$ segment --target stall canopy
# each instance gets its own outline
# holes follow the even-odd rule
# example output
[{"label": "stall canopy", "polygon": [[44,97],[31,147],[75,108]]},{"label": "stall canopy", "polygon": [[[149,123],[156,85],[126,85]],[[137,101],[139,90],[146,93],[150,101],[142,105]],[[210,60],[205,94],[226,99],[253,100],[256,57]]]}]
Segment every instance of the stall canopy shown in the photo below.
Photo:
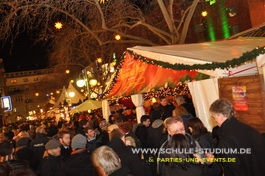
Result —
[{"label": "stall canopy", "polygon": [[87,100],[70,111],[70,113],[80,112],[85,111],[97,109],[102,107],[102,105],[101,101],[89,100]]},{"label": "stall canopy", "polygon": [[182,80],[193,79],[198,79],[202,76],[198,72],[194,71],[182,70],[172,70],[159,67],[155,65],[147,64],[138,60],[135,60],[133,55],[129,54],[125,54],[123,62],[117,73],[116,78],[114,78],[112,84],[108,87],[109,91],[105,92],[107,97],[119,97],[128,96],[132,95],[151,91],[153,89],[158,88],[164,86],[174,86]]},{"label": "stall canopy", "polygon": [[[137,46],[128,49],[141,56],[152,59],[158,61],[166,62],[170,64],[174,64],[178,63],[188,65],[200,64],[200,65],[209,63],[210,64],[217,62],[225,62],[229,60],[243,56],[244,58],[244,53],[252,51],[257,47],[265,47],[265,37],[255,38],[245,38],[241,37],[243,38],[239,38],[231,40],[225,40],[214,42],[209,42],[190,44],[177,45],[157,46],[153,47]],[[212,76],[217,77],[229,76],[228,70],[220,69],[211,70],[203,69],[205,70],[195,69],[200,72],[205,73]],[[249,70],[248,71],[254,72],[258,70]],[[234,70],[235,73],[238,70]]]},{"label": "stall canopy", "polygon": [[[238,39],[191,44],[179,45],[155,46],[154,47],[138,46],[132,48],[128,48],[123,57],[123,60],[110,84],[105,91],[105,97],[109,98],[112,97],[126,96],[139,93],[147,92],[154,88],[162,86],[167,83],[172,84],[177,83],[187,77],[191,80],[198,78],[202,76],[198,72],[206,74],[215,77],[235,76],[237,74],[257,74],[258,72],[256,62],[252,59],[257,57],[262,50],[256,47],[265,47],[265,38],[238,38]],[[265,59],[260,58],[258,63],[263,64]],[[230,66],[237,68],[226,69]],[[188,71],[190,70],[197,70],[195,71]]]},{"label": "stall canopy", "polygon": [[[54,106],[54,108],[58,108],[61,102],[62,104],[65,100],[68,103],[72,104],[79,103],[80,101],[82,102],[85,98],[85,96],[84,96],[77,90],[76,89],[71,82],[69,82],[67,90],[64,85],[63,88],[59,97]],[[69,95],[70,92],[74,93],[74,95],[72,97],[70,96]]]},{"label": "stall canopy", "polygon": [[[172,84],[188,78],[190,81],[199,79],[195,78],[203,78],[202,73],[209,75],[213,78],[232,76],[238,76],[254,74],[258,74],[257,66],[259,67],[265,64],[265,59],[264,55],[265,51],[265,38],[237,38],[239,39],[226,40],[214,42],[208,42],[192,44],[159,46],[150,47],[142,46],[137,46],[130,48],[124,53],[123,60],[117,70],[111,82],[105,91],[104,94],[106,98],[125,96],[147,92],[156,87],[162,86],[168,83]],[[208,129],[210,130],[212,126],[208,109],[210,105],[215,99],[219,98],[217,79],[209,79],[202,82],[200,81],[190,82],[189,85],[193,99],[197,114],[202,120]],[[198,94],[198,92],[204,92],[204,94]]]}]

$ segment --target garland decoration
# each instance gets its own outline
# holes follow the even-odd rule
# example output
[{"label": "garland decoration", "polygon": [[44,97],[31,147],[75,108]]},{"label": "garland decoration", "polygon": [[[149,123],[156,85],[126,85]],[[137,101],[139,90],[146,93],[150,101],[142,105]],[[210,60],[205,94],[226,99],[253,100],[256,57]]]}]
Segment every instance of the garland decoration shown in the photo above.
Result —
[{"label": "garland decoration", "polygon": [[114,74],[111,84],[106,88],[104,92],[101,96],[100,99],[104,99],[109,93],[115,84],[116,82],[123,64],[124,63],[125,55],[128,54],[132,55],[135,60],[139,60],[148,64],[150,64],[158,66],[164,68],[175,70],[208,70],[223,69],[227,69],[236,67],[246,63],[254,60],[258,56],[261,54],[265,54],[265,47],[257,47],[251,51],[243,53],[242,57],[231,59],[233,60],[228,60],[225,62],[217,62],[202,64],[198,64],[188,65],[180,63],[172,64],[171,64],[167,62],[158,61],[146,58],[130,50],[126,50],[123,54],[119,63]]},{"label": "garland decoration", "polygon": [[185,83],[180,82],[174,87],[162,87],[157,90],[154,89],[149,92],[145,93],[143,93],[143,97],[145,101],[146,100],[153,98],[156,98],[172,96],[182,95],[186,95],[190,93],[189,90],[188,85],[184,82]]},{"label": "garland decoration", "polygon": [[188,65],[180,63],[172,64],[171,64],[167,62],[160,61],[149,59],[138,54],[130,50],[127,50],[127,53],[131,54],[135,60],[139,60],[148,64],[150,64],[162,67],[163,68],[171,69],[176,70],[206,70],[223,69],[227,69],[236,67],[246,63],[247,62],[254,60],[258,56],[261,54],[265,54],[265,47],[258,47],[252,50],[253,51],[243,53],[243,55],[241,57],[232,59],[233,60],[228,60],[225,62],[215,62],[203,64],[198,64]]}]

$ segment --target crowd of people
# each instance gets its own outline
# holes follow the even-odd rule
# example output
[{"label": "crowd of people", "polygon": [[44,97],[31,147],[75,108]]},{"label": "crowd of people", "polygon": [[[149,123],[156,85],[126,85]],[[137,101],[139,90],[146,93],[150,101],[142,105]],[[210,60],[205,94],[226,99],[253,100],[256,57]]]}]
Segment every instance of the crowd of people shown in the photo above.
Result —
[{"label": "crowd of people", "polygon": [[[60,119],[57,123],[55,118],[51,117],[41,121],[29,121],[11,124],[1,128],[0,139],[0,176],[6,176],[98,176],[171,176],[175,175],[182,176],[265,176],[265,141],[262,135],[256,130],[247,125],[242,123],[235,118],[235,110],[229,101],[221,99],[214,101],[209,110],[218,125],[213,129],[212,133],[208,131],[200,119],[196,117],[195,110],[190,100],[183,96],[177,96],[175,101],[169,102],[165,97],[161,97],[160,103],[154,103],[148,115],[142,115],[140,124],[135,124],[136,117],[132,109],[120,110],[112,114],[107,122],[99,112],[92,114],[75,114],[69,122]],[[215,153],[213,149],[233,149],[233,152],[223,152]],[[244,149],[245,153],[235,153],[235,149],[239,150]]]}]

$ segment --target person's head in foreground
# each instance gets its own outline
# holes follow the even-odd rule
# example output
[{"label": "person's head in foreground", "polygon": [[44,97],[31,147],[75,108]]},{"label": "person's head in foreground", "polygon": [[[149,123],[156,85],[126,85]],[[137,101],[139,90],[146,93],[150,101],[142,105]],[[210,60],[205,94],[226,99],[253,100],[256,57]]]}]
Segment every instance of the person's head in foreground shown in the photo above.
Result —
[{"label": "person's head in foreground", "polygon": [[97,171],[100,176],[108,176],[114,172],[121,168],[121,163],[120,159],[116,153],[110,148],[107,146],[102,146],[95,150],[92,154],[92,160],[93,164],[97,170]]},{"label": "person's head in foreground", "polygon": [[166,148],[171,149],[180,150],[178,151],[173,151],[169,152],[166,154],[166,158],[176,158],[181,160],[178,162],[170,162],[165,164],[168,165],[171,167],[179,167],[182,169],[187,170],[189,166],[189,163],[184,161],[186,160],[184,159],[193,158],[194,158],[192,154],[189,154],[189,150],[194,147],[195,144],[191,143],[192,140],[191,140],[189,136],[186,136],[182,134],[174,134],[169,141],[166,147]]},{"label": "person's head in foreground", "polygon": [[141,122],[144,126],[149,127],[151,122],[150,121],[150,116],[146,115],[143,115],[140,120],[141,120]]},{"label": "person's head in foreground", "polygon": [[45,148],[48,154],[56,157],[59,156],[60,156],[61,152],[61,147],[60,149],[61,144],[58,140],[54,139],[49,140],[46,144],[45,147]]},{"label": "person's head in foreground", "polygon": [[182,118],[178,116],[179,117],[168,117],[164,122],[164,126],[169,135],[172,136],[175,134],[181,134],[185,135],[186,134],[184,124]]},{"label": "person's head in foreground", "polygon": [[189,120],[188,123],[188,128],[194,138],[197,138],[207,133],[208,132],[206,127],[204,125],[202,121],[198,118],[193,118]]},{"label": "person's head in foreground", "polygon": [[109,135],[109,139],[112,140],[115,138],[121,139],[125,144],[125,134],[121,129],[117,128],[118,129],[113,129]]},{"label": "person's head in foreground", "polygon": [[65,130],[60,130],[62,131],[59,131],[57,135],[58,137],[59,142],[64,146],[70,146],[71,141],[71,137],[70,132]]},{"label": "person's head in foreground", "polygon": [[218,99],[211,104],[210,109],[211,116],[214,118],[217,123],[218,126],[221,126],[225,120],[229,119],[236,116],[235,115],[236,113],[234,108],[232,104],[229,100],[222,99]]},{"label": "person's head in foreground", "polygon": [[134,138],[133,138],[129,136],[127,137],[125,137],[125,145],[128,146],[136,147],[136,144]]}]

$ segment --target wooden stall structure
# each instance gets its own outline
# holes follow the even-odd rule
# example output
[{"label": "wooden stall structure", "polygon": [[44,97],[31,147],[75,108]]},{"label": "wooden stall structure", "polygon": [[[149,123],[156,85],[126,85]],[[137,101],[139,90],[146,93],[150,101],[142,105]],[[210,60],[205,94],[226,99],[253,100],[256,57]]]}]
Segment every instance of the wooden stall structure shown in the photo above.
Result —
[{"label": "wooden stall structure", "polygon": [[244,110],[236,111],[236,118],[244,123],[248,124],[254,128],[255,128],[261,132],[265,132],[265,91],[263,75],[256,75],[252,76],[243,76],[239,77],[223,78],[218,79],[219,89],[219,94],[220,98],[225,98],[231,101],[232,102],[234,102],[233,93],[232,89],[236,86],[242,87],[242,86],[246,88],[246,103],[248,107],[247,110]]}]

